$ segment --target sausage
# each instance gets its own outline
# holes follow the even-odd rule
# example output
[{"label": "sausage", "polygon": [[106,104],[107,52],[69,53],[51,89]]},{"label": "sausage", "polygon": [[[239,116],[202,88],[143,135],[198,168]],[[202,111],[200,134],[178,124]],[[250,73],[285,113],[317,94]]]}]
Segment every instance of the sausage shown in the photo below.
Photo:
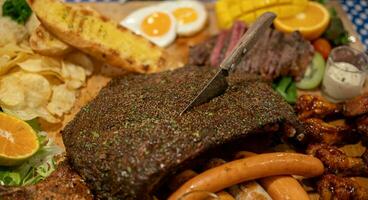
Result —
[{"label": "sausage", "polygon": [[[260,179],[260,182],[262,186],[272,198],[274,200],[308,200],[310,199],[307,193],[300,184],[297,180],[290,176],[275,176],[273,177],[268,177]],[[237,153],[235,157],[239,159],[241,158],[253,156],[257,155],[257,154],[250,152],[246,151],[242,151]]]},{"label": "sausage", "polygon": [[318,159],[308,155],[293,153],[267,153],[233,161],[206,171],[193,178],[188,181],[169,197],[169,200],[177,200],[184,194],[190,191],[197,190],[202,190],[212,192],[217,192],[223,189],[242,182],[270,176],[283,175],[298,175],[306,177],[312,177],[320,175],[324,172],[324,168],[322,162]]},{"label": "sausage", "polygon": [[220,200],[235,200],[233,196],[232,196],[228,193],[224,191],[217,193],[217,197],[218,196]]},{"label": "sausage", "polygon": [[260,182],[262,186],[272,198],[274,200],[308,200],[310,199],[307,193],[300,184],[297,180],[290,176],[272,176],[274,177],[269,177],[261,179]]},{"label": "sausage", "polygon": [[192,170],[186,170],[182,172],[181,172],[174,177],[170,180],[168,186],[171,191],[175,191],[176,190],[187,181],[196,176],[198,174]]}]

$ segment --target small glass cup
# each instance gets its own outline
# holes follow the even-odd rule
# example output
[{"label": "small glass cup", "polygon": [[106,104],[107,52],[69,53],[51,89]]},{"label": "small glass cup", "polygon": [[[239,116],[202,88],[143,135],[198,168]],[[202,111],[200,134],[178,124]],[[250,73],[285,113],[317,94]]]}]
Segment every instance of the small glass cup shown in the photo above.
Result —
[{"label": "small glass cup", "polygon": [[366,78],[367,71],[368,67],[368,57],[365,53],[353,48],[346,46],[340,46],[332,50],[328,58],[325,72],[322,84],[322,95],[328,99],[333,102],[340,102],[354,97],[360,95],[363,89]]},{"label": "small glass cup", "polygon": [[177,200],[220,200],[220,198],[215,194],[207,191],[195,190],[196,191],[191,191],[187,193],[186,193]]}]

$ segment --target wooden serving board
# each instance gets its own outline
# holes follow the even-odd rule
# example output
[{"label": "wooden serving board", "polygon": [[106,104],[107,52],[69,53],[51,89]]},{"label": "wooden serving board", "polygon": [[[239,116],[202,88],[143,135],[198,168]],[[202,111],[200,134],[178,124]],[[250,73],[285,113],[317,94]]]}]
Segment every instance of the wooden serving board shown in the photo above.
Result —
[{"label": "wooden serving board", "polygon": [[[59,124],[49,124],[41,120],[41,125],[44,130],[49,133],[50,137],[54,139],[57,144],[64,147],[60,132],[65,125],[71,120],[80,109],[84,105],[94,98],[98,93],[102,87],[106,85],[111,80],[112,74],[119,74],[121,75],[127,72],[123,72],[115,73],[116,69],[113,69],[101,67],[103,63],[96,62],[97,69],[93,76],[87,81],[86,87],[82,89],[77,101],[74,107],[70,113],[64,116],[63,122]],[[187,61],[189,47],[194,45],[204,40],[209,37],[218,33],[218,29],[216,23],[216,18],[214,10],[214,3],[207,3],[206,5],[209,15],[209,20],[205,29],[200,33],[192,37],[182,37],[177,39],[175,43],[167,48],[171,58],[177,61],[177,65],[184,65]],[[139,8],[150,5],[156,4],[159,2],[149,1],[134,1],[136,2],[120,3],[82,3],[79,5],[90,6],[105,16],[119,22],[131,12]],[[339,16],[341,17],[344,24],[347,29],[357,40],[352,46],[363,51],[364,48],[362,44],[358,39],[359,38],[352,24],[343,10],[337,1],[331,1],[329,5],[336,9]]]}]

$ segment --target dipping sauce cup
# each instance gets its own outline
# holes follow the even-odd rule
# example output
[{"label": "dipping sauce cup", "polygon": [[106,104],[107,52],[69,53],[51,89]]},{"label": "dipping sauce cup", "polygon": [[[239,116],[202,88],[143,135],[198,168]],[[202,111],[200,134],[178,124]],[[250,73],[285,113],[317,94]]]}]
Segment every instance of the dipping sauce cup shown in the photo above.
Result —
[{"label": "dipping sauce cup", "polygon": [[367,72],[368,64],[368,56],[364,53],[360,51],[350,47],[346,46],[342,46],[333,49],[329,55],[323,80],[322,85],[322,92],[323,96],[333,102],[339,102],[347,100],[352,98],[361,94],[365,81]]},{"label": "dipping sauce cup", "polygon": [[195,191],[193,191],[186,193],[177,200],[220,200],[220,198],[215,194],[210,192],[197,190]]}]

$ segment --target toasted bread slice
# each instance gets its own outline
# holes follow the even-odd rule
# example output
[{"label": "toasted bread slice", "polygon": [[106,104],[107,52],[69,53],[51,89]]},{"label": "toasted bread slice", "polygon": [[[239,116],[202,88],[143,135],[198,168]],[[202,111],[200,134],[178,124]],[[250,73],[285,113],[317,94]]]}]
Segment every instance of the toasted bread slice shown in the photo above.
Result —
[{"label": "toasted bread slice", "polygon": [[156,46],[144,38],[135,34],[129,30],[106,18],[94,11],[78,6],[72,6],[65,4],[58,0],[27,0],[30,6],[46,29],[66,43],[86,53],[111,65],[120,67],[130,71],[142,73],[150,73],[159,71],[165,65],[164,50]]},{"label": "toasted bread slice", "polygon": [[29,40],[30,46],[34,51],[40,54],[48,56],[60,56],[64,55],[72,50],[71,46],[61,41],[50,33],[41,25],[40,25],[32,32]]}]

